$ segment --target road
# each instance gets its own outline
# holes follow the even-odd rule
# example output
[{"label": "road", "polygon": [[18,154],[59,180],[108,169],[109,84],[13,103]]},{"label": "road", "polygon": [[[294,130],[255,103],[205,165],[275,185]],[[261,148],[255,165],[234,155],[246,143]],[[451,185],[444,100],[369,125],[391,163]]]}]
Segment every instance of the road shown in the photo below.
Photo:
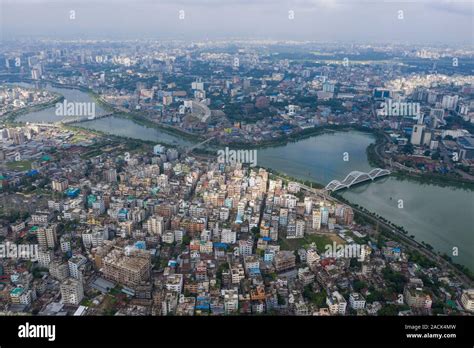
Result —
[{"label": "road", "polygon": [[185,152],[187,154],[191,152],[196,148],[205,144],[209,142],[215,138],[214,136],[211,137],[197,144],[195,144],[187,149]]}]

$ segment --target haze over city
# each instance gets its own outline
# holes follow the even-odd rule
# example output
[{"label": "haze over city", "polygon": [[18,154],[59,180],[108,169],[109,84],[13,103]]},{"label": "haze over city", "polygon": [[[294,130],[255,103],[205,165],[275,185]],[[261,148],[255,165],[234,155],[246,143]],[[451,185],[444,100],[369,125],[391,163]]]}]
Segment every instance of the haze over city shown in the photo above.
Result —
[{"label": "haze over city", "polygon": [[[210,0],[195,1],[189,0],[139,0],[135,1],[117,0],[83,0],[79,1],[51,0],[0,0],[2,39],[33,37],[46,37],[58,39],[98,38],[121,39],[151,38],[192,40],[237,38],[356,42],[395,42],[472,44],[473,14],[473,2],[465,0],[454,1],[442,0],[387,1],[371,0],[232,0],[228,1]],[[75,18],[70,20],[70,11],[75,11]],[[178,13],[184,11],[181,20]],[[291,10],[294,18],[289,19]]]}]

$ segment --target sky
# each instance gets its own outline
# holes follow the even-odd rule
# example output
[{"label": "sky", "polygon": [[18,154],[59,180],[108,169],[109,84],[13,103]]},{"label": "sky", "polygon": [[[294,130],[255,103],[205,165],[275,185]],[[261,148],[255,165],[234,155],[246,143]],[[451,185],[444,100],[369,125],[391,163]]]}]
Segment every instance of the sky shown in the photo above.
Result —
[{"label": "sky", "polygon": [[424,43],[465,44],[474,45],[474,0],[0,0],[0,39],[10,39],[28,37],[47,37],[57,39],[139,39],[144,38],[198,40],[235,39],[261,39],[310,41]]}]

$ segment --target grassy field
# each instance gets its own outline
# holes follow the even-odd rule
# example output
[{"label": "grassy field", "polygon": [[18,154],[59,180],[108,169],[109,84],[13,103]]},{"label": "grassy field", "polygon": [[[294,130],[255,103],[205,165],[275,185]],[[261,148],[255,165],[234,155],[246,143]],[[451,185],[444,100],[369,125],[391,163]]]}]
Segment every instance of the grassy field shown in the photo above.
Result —
[{"label": "grassy field", "polygon": [[10,162],[6,163],[7,167],[10,169],[18,171],[26,171],[31,169],[31,161],[12,161],[14,162]]},{"label": "grassy field", "polygon": [[280,237],[279,242],[282,250],[296,250],[302,247],[306,247],[315,242],[318,252],[323,252],[326,250],[325,245],[332,245],[334,241],[338,244],[345,244],[345,241],[335,234],[331,234],[323,235],[313,234],[315,235],[307,235],[303,238],[293,239],[288,239]]}]

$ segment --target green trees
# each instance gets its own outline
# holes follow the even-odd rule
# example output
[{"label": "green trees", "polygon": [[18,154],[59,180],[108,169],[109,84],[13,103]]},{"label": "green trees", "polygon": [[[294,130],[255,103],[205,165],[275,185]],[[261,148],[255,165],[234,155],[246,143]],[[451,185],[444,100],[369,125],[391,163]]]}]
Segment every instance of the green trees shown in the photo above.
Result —
[{"label": "green trees", "polygon": [[392,304],[388,304],[388,305],[383,306],[378,313],[379,316],[394,316],[398,315],[399,309],[396,305]]},{"label": "green trees", "polygon": [[363,289],[367,287],[367,285],[364,281],[360,281],[358,280],[353,283],[353,287],[356,292],[360,292]]},{"label": "green trees", "polygon": [[387,267],[386,268],[382,270],[382,274],[387,284],[387,289],[390,291],[398,294],[403,292],[405,284],[406,284],[407,280],[402,274],[398,272],[394,272],[394,271]]},{"label": "green trees", "polygon": [[311,285],[308,285],[304,287],[303,296],[318,307],[322,307],[325,306],[326,302],[327,293],[325,289],[324,289],[320,292],[316,293],[311,289]]}]

